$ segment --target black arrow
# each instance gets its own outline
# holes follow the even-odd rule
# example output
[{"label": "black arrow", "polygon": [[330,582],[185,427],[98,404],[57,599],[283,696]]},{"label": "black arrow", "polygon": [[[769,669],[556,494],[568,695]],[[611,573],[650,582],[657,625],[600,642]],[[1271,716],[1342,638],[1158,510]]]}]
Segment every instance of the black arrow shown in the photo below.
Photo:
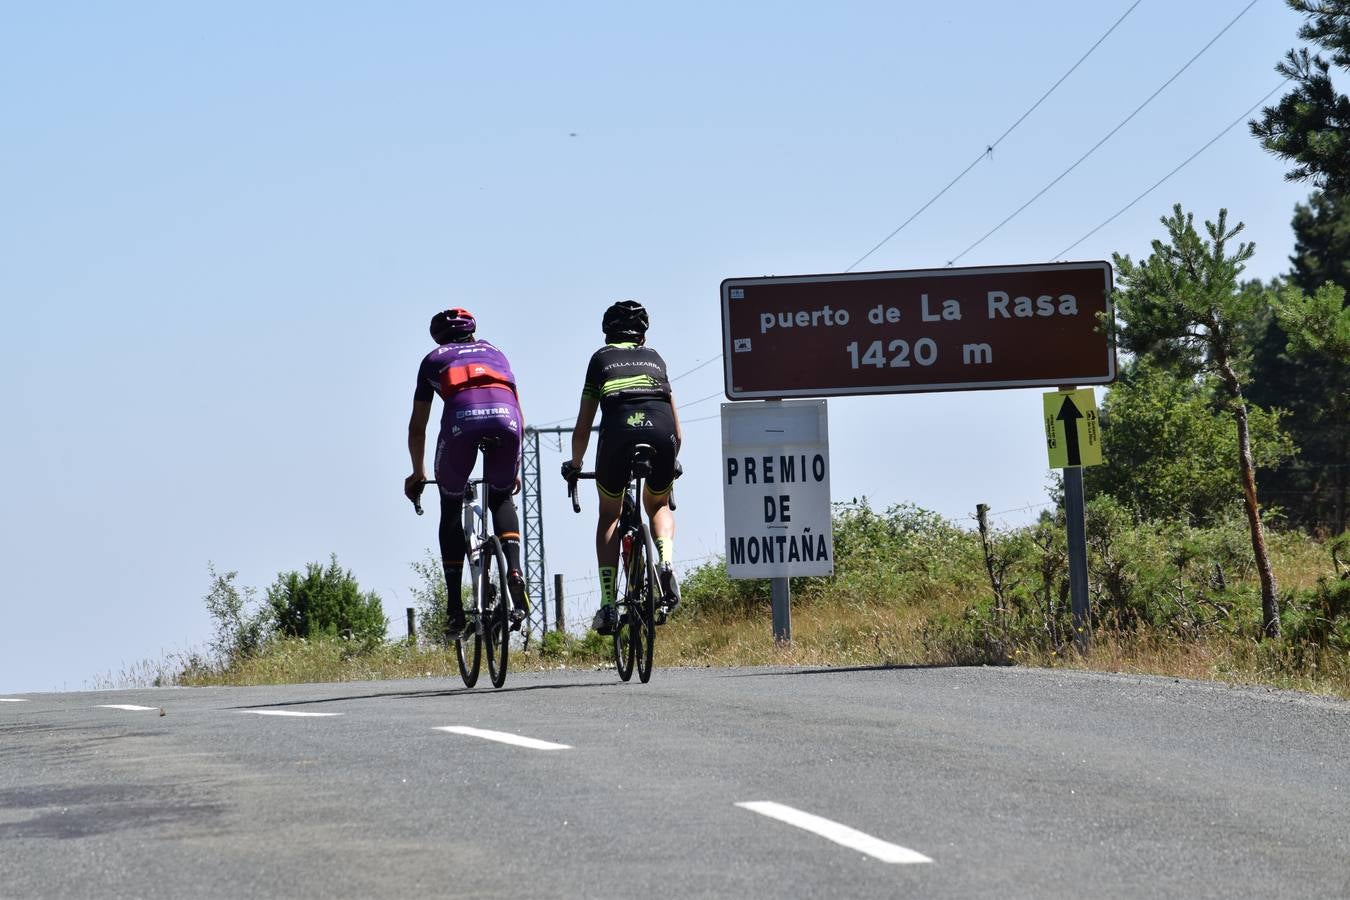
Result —
[{"label": "black arrow", "polygon": [[1056,418],[1064,423],[1065,431],[1067,455],[1067,465],[1072,466],[1081,466],[1081,456],[1079,447],[1077,427],[1077,420],[1082,419],[1083,415],[1072,401],[1071,396],[1066,395],[1060,410]]}]

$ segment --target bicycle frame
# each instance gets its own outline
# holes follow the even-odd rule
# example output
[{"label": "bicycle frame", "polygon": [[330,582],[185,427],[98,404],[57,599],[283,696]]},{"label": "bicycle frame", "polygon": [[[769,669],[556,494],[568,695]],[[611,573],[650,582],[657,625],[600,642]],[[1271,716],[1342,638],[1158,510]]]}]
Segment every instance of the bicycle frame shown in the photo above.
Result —
[{"label": "bicycle frame", "polygon": [[[639,444],[634,446],[620,508],[615,537],[622,591],[615,597],[619,615],[613,635],[615,666],[622,681],[629,681],[635,663],[641,683],[648,682],[652,673],[655,626],[665,621],[665,615],[654,596],[659,588],[656,562],[658,558],[652,530],[642,516],[646,508],[643,503],[645,482],[650,475],[654,449],[649,445]],[[569,479],[569,495],[575,512],[581,512],[577,496],[577,479],[595,479],[595,473],[578,473]],[[632,541],[643,542],[637,553],[642,560],[643,570],[634,569]],[[673,493],[668,502],[674,508]]]},{"label": "bicycle frame", "polygon": [[[478,500],[480,484],[486,492],[486,483],[483,478],[469,480],[464,494],[463,521],[466,544],[465,560],[470,572],[470,585],[477,585],[481,574],[481,552],[484,546],[488,544],[489,534],[488,516]],[[477,590],[470,587],[476,599],[475,631],[479,636],[483,636],[483,618],[482,599]],[[478,526],[475,533],[475,521]]]},{"label": "bicycle frame", "polygon": [[[471,580],[470,586],[477,584],[481,573],[480,554],[490,537],[488,516],[478,499],[480,485],[486,493],[486,480],[480,477],[467,482],[463,499],[463,525],[465,537],[465,560],[469,567]],[[477,608],[475,614],[475,632],[482,637],[482,608]],[[417,515],[423,515],[420,499],[413,502]],[[420,483],[423,487],[439,484],[434,480],[425,480]],[[481,601],[475,605],[481,606]]]},{"label": "bicycle frame", "polygon": [[[637,499],[643,496],[644,475],[635,471],[625,491],[619,522],[620,563],[627,566],[629,561],[623,559],[623,538],[627,535],[640,535],[645,544],[646,550],[645,558],[647,571],[645,577],[650,585],[657,585],[655,564],[656,550],[651,529],[643,519],[644,510]],[[634,573],[629,574],[630,581]]]}]

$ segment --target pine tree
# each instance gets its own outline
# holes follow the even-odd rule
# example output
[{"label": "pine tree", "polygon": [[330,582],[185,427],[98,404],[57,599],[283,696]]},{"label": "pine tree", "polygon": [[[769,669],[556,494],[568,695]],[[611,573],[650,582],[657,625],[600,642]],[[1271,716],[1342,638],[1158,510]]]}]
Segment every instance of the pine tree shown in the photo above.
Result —
[{"label": "pine tree", "polygon": [[1280,633],[1276,580],[1270,563],[1259,505],[1251,445],[1248,404],[1243,391],[1249,381],[1246,365],[1247,334],[1265,306],[1265,293],[1242,289],[1238,279],[1255,250],[1253,243],[1239,243],[1230,255],[1229,244],[1244,229],[1241,223],[1229,230],[1226,210],[1220,210],[1217,222],[1204,222],[1209,239],[1202,238],[1193,225],[1193,217],[1176,204],[1172,215],[1162,219],[1169,241],[1153,240],[1151,255],[1140,264],[1117,253],[1114,259],[1120,282],[1115,298],[1121,346],[1138,357],[1181,372],[1208,373],[1218,378],[1237,427],[1238,465],[1244,506],[1261,586],[1263,635],[1274,637]]},{"label": "pine tree", "polygon": [[[1316,339],[1318,322],[1297,314],[1302,307],[1290,305],[1290,290],[1284,289],[1285,300],[1277,303],[1289,328],[1277,317],[1269,316],[1265,330],[1255,341],[1252,367],[1254,384],[1248,396],[1259,405],[1285,409],[1284,424],[1299,449],[1298,456],[1262,474],[1263,494],[1280,507],[1290,524],[1317,533],[1337,534],[1346,529],[1350,503],[1350,368],[1333,353],[1316,352],[1309,342]],[[1311,302],[1327,284],[1350,288],[1350,203],[1322,191],[1296,207],[1292,222],[1296,242],[1288,284]]]},{"label": "pine tree", "polygon": [[1293,88],[1274,106],[1263,109],[1260,120],[1248,123],[1252,132],[1267,150],[1294,163],[1285,176],[1288,180],[1311,181],[1332,194],[1350,195],[1350,98],[1336,91],[1331,78],[1331,66],[1350,71],[1350,0],[1287,0],[1290,7],[1308,17],[1298,33],[1301,39],[1316,43],[1331,53],[1330,61],[1304,48],[1289,51],[1275,70],[1293,82]]}]

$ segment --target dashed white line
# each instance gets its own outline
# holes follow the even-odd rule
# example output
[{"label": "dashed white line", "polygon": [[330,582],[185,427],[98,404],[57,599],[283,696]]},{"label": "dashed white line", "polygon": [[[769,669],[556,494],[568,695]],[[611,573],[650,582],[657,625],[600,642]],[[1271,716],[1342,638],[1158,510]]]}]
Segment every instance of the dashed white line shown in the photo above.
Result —
[{"label": "dashed white line", "polygon": [[99,708],[116,709],[126,711],[157,711],[160,707],[155,707],[126,704],[102,704],[97,706]]},{"label": "dashed white line", "polygon": [[737,806],[809,831],[836,843],[858,851],[887,863],[900,864],[929,863],[933,860],[915,851],[871,836],[843,824],[778,803],[766,801],[736,803]]},{"label": "dashed white line", "polygon": [[13,703],[24,702],[30,702],[25,698],[0,698],[0,702],[9,702]]},{"label": "dashed white line", "polygon": [[268,716],[295,717],[334,717],[343,715],[342,713],[328,712],[315,712],[280,710],[241,710],[240,713]]},{"label": "dashed white line", "polygon": [[471,736],[532,749],[545,750],[556,750],[571,749],[570,745],[555,743],[499,731],[475,728],[467,726],[443,726],[435,729],[445,732]]}]

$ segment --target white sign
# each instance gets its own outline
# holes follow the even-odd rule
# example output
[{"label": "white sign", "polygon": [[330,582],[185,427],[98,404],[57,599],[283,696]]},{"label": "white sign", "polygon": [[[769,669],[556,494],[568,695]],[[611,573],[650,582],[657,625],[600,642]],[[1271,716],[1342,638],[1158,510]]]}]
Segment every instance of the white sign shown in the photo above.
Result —
[{"label": "white sign", "polygon": [[726,561],[728,577],[739,579],[833,575],[834,567],[829,480],[827,408],[825,400],[793,400],[756,403],[723,403],[721,408],[725,529],[727,544]]}]

